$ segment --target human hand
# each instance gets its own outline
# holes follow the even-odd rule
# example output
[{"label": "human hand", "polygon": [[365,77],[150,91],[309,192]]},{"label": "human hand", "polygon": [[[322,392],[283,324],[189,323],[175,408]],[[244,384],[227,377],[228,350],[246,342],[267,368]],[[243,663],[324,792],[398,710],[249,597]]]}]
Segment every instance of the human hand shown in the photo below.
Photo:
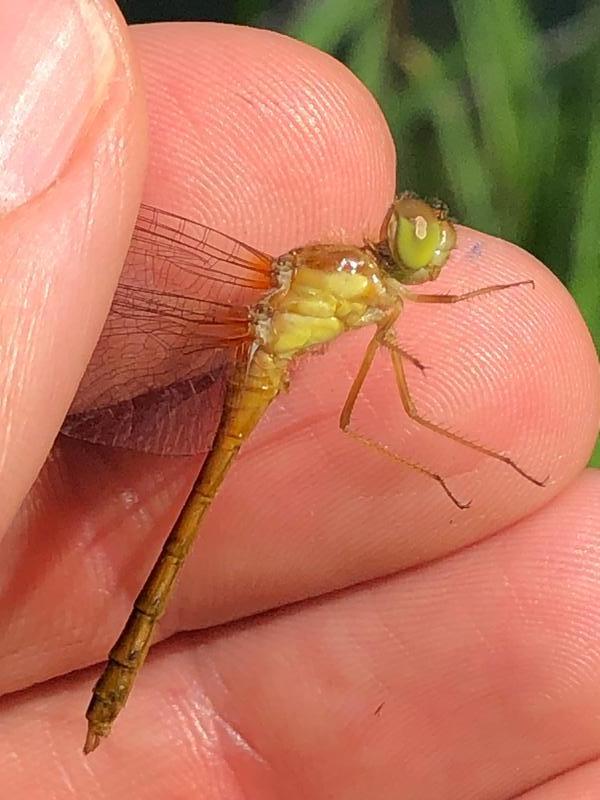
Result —
[{"label": "human hand", "polygon": [[[590,610],[598,607],[598,474],[583,470],[597,427],[598,371],[590,339],[568,294],[534,258],[508,244],[461,227],[458,253],[437,282],[436,291],[458,290],[533,276],[537,286],[455,307],[408,309],[398,325],[400,339],[428,365],[427,376],[411,375],[414,395],[422,411],[453,429],[511,454],[521,465],[552,479],[540,490],[500,465],[407,424],[384,361],[373,375],[358,422],[400,452],[441,471],[473,508],[458,512],[434,483],[360,447],[337,430],[337,416],[369,333],[343,337],[328,353],[298,366],[290,393],[275,405],[231,472],[185,569],[159,635],[171,638],[154,648],[111,737],[86,761],[82,755],[86,707],[97,668],[84,669],[104,658],[182,502],[199,464],[95,447],[62,438],[3,539],[0,605],[2,706],[1,789],[18,797],[205,797],[342,798],[513,797],[536,785],[529,798],[579,797],[598,781],[592,760],[598,738],[598,622]],[[145,75],[151,146],[144,200],[215,226],[271,253],[340,233],[353,242],[377,231],[395,186],[394,148],[382,116],[365,89],[339,63],[301,44],[266,32],[210,25],[163,25],[132,29],[133,44]],[[128,43],[109,25],[116,56],[102,104],[69,158],[56,159],[56,181],[6,208],[0,224],[3,258],[2,320],[11,342],[11,369],[4,371],[3,511],[7,525],[46,456],[82,373],[110,302],[138,202],[145,138],[140,87],[128,59]],[[48,1],[35,9],[41,41],[27,40],[37,61],[63,23]],[[181,633],[239,620],[211,631]],[[49,129],[53,107],[40,112]],[[281,606],[277,612],[238,621]]]}]

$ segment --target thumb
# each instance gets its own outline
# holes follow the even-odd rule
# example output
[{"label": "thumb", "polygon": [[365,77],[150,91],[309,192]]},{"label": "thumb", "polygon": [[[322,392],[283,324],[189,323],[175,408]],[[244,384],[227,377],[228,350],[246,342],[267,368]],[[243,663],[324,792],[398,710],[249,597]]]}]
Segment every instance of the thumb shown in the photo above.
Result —
[{"label": "thumb", "polygon": [[112,0],[21,0],[17,3],[3,3],[0,12],[0,301],[0,533],[6,528],[47,456],[101,330],[122,265],[140,197],[145,161],[146,139],[145,111],[137,68],[133,64],[126,27]]}]

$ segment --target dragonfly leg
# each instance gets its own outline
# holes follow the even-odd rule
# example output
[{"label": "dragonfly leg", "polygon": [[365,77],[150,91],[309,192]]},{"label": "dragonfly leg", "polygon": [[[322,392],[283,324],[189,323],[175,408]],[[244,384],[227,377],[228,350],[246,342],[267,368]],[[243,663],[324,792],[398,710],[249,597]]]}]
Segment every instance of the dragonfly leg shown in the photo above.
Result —
[{"label": "dragonfly leg", "polygon": [[406,358],[423,372],[426,367],[415,357],[408,353],[397,345],[394,331],[391,325],[393,320],[379,329],[369,343],[358,372],[353,382],[340,415],[340,427],[345,433],[349,425],[354,406],[379,347],[383,344],[388,345],[393,342],[393,346]]},{"label": "dragonfly leg", "polygon": [[410,418],[422,426],[451,440],[466,446],[507,465],[530,482],[541,487],[545,485],[546,481],[537,479],[525,471],[510,457],[458,435],[426,419],[419,414],[411,397],[402,361],[402,355],[392,342],[384,338],[382,343],[389,351],[393,366],[398,390],[403,407]]},{"label": "dragonfly leg", "polygon": [[[393,460],[421,473],[436,481],[456,506],[462,509],[468,508],[469,504],[461,503],[450,490],[442,476],[393,452],[389,447],[351,429],[350,424],[352,413],[364,382],[379,347],[383,345],[388,347],[393,343],[395,347],[395,337],[391,324],[379,329],[369,344],[358,372],[349,392],[340,416],[340,428],[353,439],[380,452]],[[403,353],[399,346],[397,351]]]},{"label": "dragonfly leg", "polygon": [[352,413],[357,399],[376,354],[391,326],[393,321],[379,328],[369,343],[366,350],[358,372],[352,384],[340,415],[339,426],[346,433],[349,425]]},{"label": "dragonfly leg", "polygon": [[461,509],[465,509],[470,507],[470,502],[464,503],[459,500],[452,492],[441,475],[426,468],[419,464],[410,461],[396,453],[385,445],[375,440],[361,434],[347,427],[344,432],[357,441],[380,452],[398,463],[400,463],[436,481],[454,504]]},{"label": "dragonfly leg", "polygon": [[427,367],[416,357],[403,348],[397,341],[395,329],[393,328],[389,328],[384,335],[382,343],[387,347],[395,350],[402,355],[402,357],[411,363],[423,373],[426,371]]},{"label": "dragonfly leg", "polygon": [[476,290],[461,294],[427,294],[415,293],[407,290],[403,295],[403,298],[412,302],[438,304],[449,304],[464,301],[479,296],[520,286],[529,285],[534,288],[534,280],[523,280],[506,284],[499,284],[481,288]]}]

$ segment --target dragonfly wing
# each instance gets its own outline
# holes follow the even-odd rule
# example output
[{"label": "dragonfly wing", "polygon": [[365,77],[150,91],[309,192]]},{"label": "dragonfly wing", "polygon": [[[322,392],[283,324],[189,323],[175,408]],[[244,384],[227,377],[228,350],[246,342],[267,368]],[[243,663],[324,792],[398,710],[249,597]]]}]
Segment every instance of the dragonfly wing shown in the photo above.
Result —
[{"label": "dragonfly wing", "polygon": [[214,372],[149,391],[136,397],[113,404],[110,408],[100,408],[68,414],[61,431],[65,435],[93,443],[164,455],[194,455],[209,451],[220,419],[229,370],[225,367]]},{"label": "dragonfly wing", "polygon": [[212,228],[142,204],[133,234],[126,267],[127,276],[136,275],[137,281],[147,286],[162,286],[182,293],[223,303],[240,305],[254,302],[256,292],[263,293],[272,287],[272,257]]},{"label": "dragonfly wing", "polygon": [[273,287],[273,258],[205,226],[144,205],[134,230],[131,246],[104,329],[76,395],[62,432],[93,442],[151,452],[179,454],[205,450],[206,423],[195,421],[196,430],[185,436],[177,425],[188,424],[193,413],[210,420],[219,415],[223,389],[218,387],[234,362],[246,358],[253,340],[248,307]]}]

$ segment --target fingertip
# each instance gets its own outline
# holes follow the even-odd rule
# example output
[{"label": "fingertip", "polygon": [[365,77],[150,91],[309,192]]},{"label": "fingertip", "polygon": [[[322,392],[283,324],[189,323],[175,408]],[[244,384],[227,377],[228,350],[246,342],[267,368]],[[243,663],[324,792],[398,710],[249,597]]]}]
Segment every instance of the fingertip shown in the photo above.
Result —
[{"label": "fingertip", "polygon": [[268,31],[227,25],[201,24],[141,26],[133,30],[147,85],[151,133],[150,167],[146,195],[149,202],[205,222],[274,254],[318,238],[361,239],[377,231],[395,188],[395,150],[389,130],[375,99],[349,70],[330,56],[288,37]]}]

